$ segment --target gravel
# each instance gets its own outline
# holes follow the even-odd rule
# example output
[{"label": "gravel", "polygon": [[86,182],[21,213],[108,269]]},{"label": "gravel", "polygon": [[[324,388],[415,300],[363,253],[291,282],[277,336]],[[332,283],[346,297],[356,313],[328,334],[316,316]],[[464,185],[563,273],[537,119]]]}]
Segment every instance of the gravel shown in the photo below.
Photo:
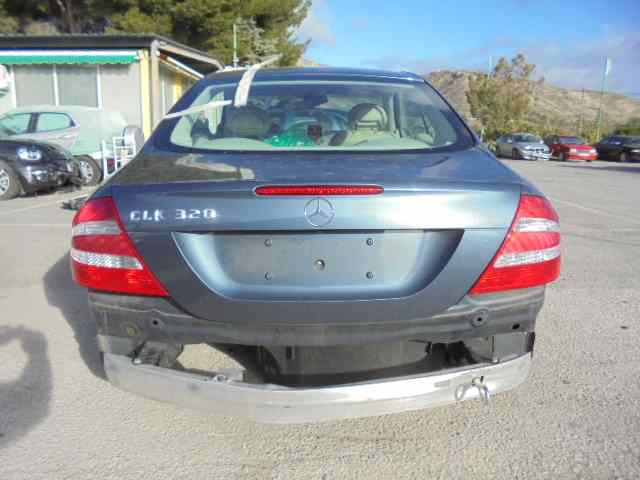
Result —
[{"label": "gravel", "polygon": [[532,376],[522,387],[497,397],[490,407],[475,401],[431,410],[355,420],[306,425],[264,425],[182,409],[140,398],[119,390],[104,381],[94,338],[95,332],[83,290],[73,285],[68,270],[69,224],[74,213],[59,208],[60,200],[73,195],[49,195],[0,203],[0,479],[238,478],[315,479],[352,478],[522,478],[640,478],[640,348],[640,212],[640,165],[504,161],[530,179],[554,201],[562,221],[564,270],[561,279],[548,289],[547,301],[539,318]]}]

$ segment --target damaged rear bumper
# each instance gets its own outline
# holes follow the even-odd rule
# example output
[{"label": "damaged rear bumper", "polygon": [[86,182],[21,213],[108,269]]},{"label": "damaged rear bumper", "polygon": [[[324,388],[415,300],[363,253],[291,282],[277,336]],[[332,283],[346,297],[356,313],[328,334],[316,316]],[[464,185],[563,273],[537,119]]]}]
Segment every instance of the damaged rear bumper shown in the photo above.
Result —
[{"label": "damaged rear bumper", "polygon": [[509,390],[521,384],[528,376],[531,360],[530,353],[496,364],[487,363],[423,374],[357,383],[318,387],[294,388],[271,384],[256,384],[246,383],[226,374],[199,375],[145,364],[138,365],[129,357],[105,352],[105,371],[110,381],[119,388],[153,399],[195,409],[267,423],[304,423],[371,416],[415,410],[445,405]]},{"label": "damaged rear bumper", "polygon": [[121,338],[127,345],[122,349],[104,349],[105,352],[128,354],[144,342],[153,341],[178,345],[204,343],[224,343],[250,345],[317,346],[364,345],[405,340],[421,340],[433,342],[453,342],[470,338],[487,337],[516,331],[533,333],[537,316],[543,304],[545,292],[544,286],[534,288],[465,297],[457,304],[438,315],[421,318],[391,318],[386,321],[370,321],[368,317],[356,317],[338,321],[329,317],[323,324],[311,323],[302,318],[295,322],[287,321],[278,322],[266,321],[258,316],[243,321],[224,321],[224,311],[219,315],[223,318],[218,321],[200,319],[189,314],[166,299],[89,292],[89,302],[98,326],[98,333],[102,336]]}]

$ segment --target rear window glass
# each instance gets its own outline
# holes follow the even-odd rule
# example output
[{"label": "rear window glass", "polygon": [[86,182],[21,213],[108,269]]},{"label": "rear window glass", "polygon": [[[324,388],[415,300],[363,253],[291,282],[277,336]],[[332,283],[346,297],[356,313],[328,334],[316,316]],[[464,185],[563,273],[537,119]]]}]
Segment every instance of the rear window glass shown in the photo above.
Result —
[{"label": "rear window glass", "polygon": [[6,136],[17,135],[27,133],[29,126],[31,114],[9,114],[0,118],[0,136]]},{"label": "rear window glass", "polygon": [[36,131],[39,132],[45,132],[66,129],[72,127],[73,123],[69,116],[65,114],[61,113],[40,113],[38,116]]},{"label": "rear window glass", "polygon": [[[251,86],[246,107],[236,107],[232,105],[220,106],[167,121],[172,122],[168,132],[170,143],[176,146],[201,150],[248,150],[263,151],[286,150],[407,150],[430,149],[471,143],[470,134],[458,118],[433,90],[425,84],[368,82],[308,81],[254,82]],[[206,85],[186,96],[194,99],[190,102],[181,101],[174,111],[184,110],[217,101],[234,101],[237,83],[220,85]]]}]

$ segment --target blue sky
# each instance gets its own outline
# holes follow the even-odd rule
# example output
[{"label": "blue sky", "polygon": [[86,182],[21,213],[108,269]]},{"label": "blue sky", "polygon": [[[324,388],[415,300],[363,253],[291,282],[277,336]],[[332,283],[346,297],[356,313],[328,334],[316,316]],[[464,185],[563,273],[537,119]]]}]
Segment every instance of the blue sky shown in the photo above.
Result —
[{"label": "blue sky", "polygon": [[354,0],[314,0],[309,14],[298,33],[300,40],[312,40],[305,56],[322,64],[334,66],[355,66],[410,70],[420,74],[439,69],[487,69],[491,56],[494,63],[501,56],[512,57],[520,51],[536,66],[536,76],[543,76],[552,84],[573,88],[600,89],[604,59],[611,56],[613,65],[609,79],[610,90],[640,97],[640,0],[585,0],[581,2],[533,0],[477,1],[383,0],[358,1]]}]

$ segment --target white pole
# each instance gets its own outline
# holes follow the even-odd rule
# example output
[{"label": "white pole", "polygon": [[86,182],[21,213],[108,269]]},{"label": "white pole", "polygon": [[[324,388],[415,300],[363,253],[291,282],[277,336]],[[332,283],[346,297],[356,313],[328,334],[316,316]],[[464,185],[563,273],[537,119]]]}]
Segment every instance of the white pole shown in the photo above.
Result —
[{"label": "white pole", "polygon": [[54,64],[52,69],[53,73],[53,77],[54,97],[54,103],[56,106],[60,105],[59,92],[59,88],[57,70],[57,66]]},{"label": "white pole", "polygon": [[97,108],[102,109],[103,107],[102,90],[101,75],[101,71],[100,64],[97,64],[96,75],[96,86],[97,104]]},{"label": "white pole", "polygon": [[17,102],[16,81],[15,78],[15,70],[13,65],[11,65],[10,68],[11,91],[11,97],[13,109],[14,108],[18,107]]},{"label": "white pole", "polygon": [[234,68],[237,68],[238,64],[237,49],[237,27],[235,22],[233,25],[233,64]]}]

